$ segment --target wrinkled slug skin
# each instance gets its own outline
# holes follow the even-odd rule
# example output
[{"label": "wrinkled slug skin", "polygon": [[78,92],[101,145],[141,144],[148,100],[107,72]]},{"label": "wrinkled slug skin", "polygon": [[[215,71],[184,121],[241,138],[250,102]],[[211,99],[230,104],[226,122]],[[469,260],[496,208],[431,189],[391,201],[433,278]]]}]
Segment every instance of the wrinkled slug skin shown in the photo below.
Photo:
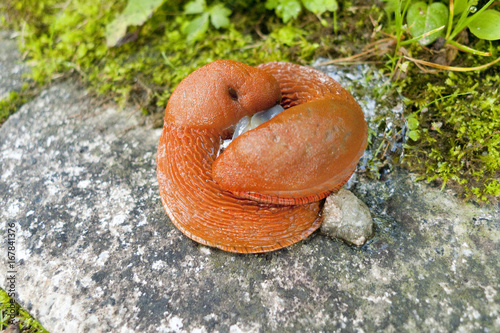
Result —
[{"label": "wrinkled slug skin", "polygon": [[[269,63],[254,67],[232,61],[223,60],[214,62],[195,71],[180,83],[171,96],[165,114],[165,121],[157,152],[157,174],[163,206],[171,220],[186,236],[200,243],[232,252],[255,253],[271,251],[291,245],[307,237],[321,225],[320,200],[345,182],[353,171],[366,145],[366,123],[356,102],[338,83],[316,70],[287,63]],[[221,139],[229,135],[234,125],[240,118],[273,106],[280,99],[285,111],[272,120],[240,136],[229,145],[224,153],[217,157]],[[247,153],[253,154],[260,149],[267,157],[263,160],[249,161]],[[271,181],[262,175],[270,172],[264,168],[272,168],[275,180]],[[335,153],[340,156],[335,163],[324,162]],[[275,145],[276,135],[280,136],[281,145]],[[307,133],[318,133],[310,139]],[[309,166],[305,162],[307,156],[311,161]],[[319,173],[319,179],[310,176]],[[257,169],[259,162],[264,169]],[[288,179],[282,188],[283,179]]]},{"label": "wrinkled slug skin", "polygon": [[211,131],[165,126],[160,139],[157,157],[157,172],[162,202],[171,220],[185,235],[202,244],[216,247],[230,252],[253,253],[272,251],[293,244],[308,236],[320,226],[321,220],[319,216],[319,202],[298,206],[284,206],[265,204],[238,198],[223,190],[212,178],[211,167],[219,146],[219,134]]}]

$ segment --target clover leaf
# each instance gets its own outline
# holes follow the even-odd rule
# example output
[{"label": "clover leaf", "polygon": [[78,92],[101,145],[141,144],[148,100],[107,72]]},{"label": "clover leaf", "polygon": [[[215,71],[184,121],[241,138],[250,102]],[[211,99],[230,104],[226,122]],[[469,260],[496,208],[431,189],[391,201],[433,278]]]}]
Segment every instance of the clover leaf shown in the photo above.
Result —
[{"label": "clover leaf", "polygon": [[411,34],[415,37],[424,35],[418,42],[423,45],[428,45],[435,41],[440,36],[444,35],[444,29],[430,34],[425,37],[425,34],[446,25],[448,18],[448,8],[442,3],[437,2],[429,5],[423,1],[415,2],[409,7],[407,15],[407,21],[409,28]]}]

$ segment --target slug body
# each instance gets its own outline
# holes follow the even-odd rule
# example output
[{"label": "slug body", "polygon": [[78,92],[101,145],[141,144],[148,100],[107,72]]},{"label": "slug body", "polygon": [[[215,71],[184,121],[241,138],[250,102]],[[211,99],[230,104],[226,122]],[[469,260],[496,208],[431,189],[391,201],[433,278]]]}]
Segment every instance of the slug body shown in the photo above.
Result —
[{"label": "slug body", "polygon": [[[187,236],[200,243],[233,252],[252,253],[272,251],[295,243],[307,237],[321,225],[320,200],[339,188],[349,179],[366,146],[367,127],[362,111],[351,95],[334,80],[314,69],[287,63],[268,63],[253,67],[234,61],[220,60],[198,69],[183,80],[173,92],[166,109],[164,126],[157,152],[157,173],[163,205],[173,223]],[[238,120],[274,106],[278,101],[285,110],[270,120],[234,139],[220,155],[221,140],[230,138]]]}]

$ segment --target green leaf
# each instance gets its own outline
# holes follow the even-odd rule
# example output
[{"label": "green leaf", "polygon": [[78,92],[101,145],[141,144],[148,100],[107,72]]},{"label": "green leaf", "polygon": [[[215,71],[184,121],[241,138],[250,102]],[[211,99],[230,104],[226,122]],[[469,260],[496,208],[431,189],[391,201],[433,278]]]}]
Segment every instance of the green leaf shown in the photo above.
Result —
[{"label": "green leaf", "polygon": [[408,133],[408,137],[414,141],[417,141],[420,137],[420,132],[417,130],[412,130],[414,131],[409,131]]},{"label": "green leaf", "polygon": [[206,11],[206,4],[205,0],[194,0],[187,3],[184,8],[184,14],[200,14]]},{"label": "green leaf", "polygon": [[[427,6],[426,2],[421,1],[414,3],[409,7],[407,15],[407,20],[410,32],[415,37],[420,36],[431,31],[447,24],[448,16],[448,8],[442,3],[437,2]],[[419,41],[420,44],[425,45],[431,44],[433,42],[440,36],[444,35],[444,30],[440,30],[422,38]]]},{"label": "green leaf", "polygon": [[220,27],[225,28],[229,27],[230,23],[229,16],[231,15],[232,11],[227,8],[222,4],[219,3],[211,7],[209,10],[210,17],[212,25],[217,29],[222,28]]},{"label": "green leaf", "polygon": [[406,124],[409,131],[408,132],[407,136],[413,140],[413,141],[417,141],[420,137],[420,132],[419,128],[420,126],[419,122],[415,113],[413,113],[406,117]]},{"label": "green leaf", "polygon": [[419,128],[419,122],[416,117],[417,116],[411,115],[407,117],[407,127],[411,130],[415,130]]},{"label": "green leaf", "polygon": [[187,40],[189,44],[202,39],[208,29],[209,23],[209,13],[205,12],[193,20],[183,29],[183,33],[187,35]]},{"label": "green leaf", "polygon": [[294,27],[288,26],[284,26],[280,28],[273,31],[270,35],[271,37],[280,43],[281,43],[288,46],[292,46],[296,44],[297,44],[297,39],[300,39],[301,36],[305,34],[305,32],[304,31]]},{"label": "green leaf", "polygon": [[292,18],[297,18],[300,13],[302,8],[299,0],[266,0],[266,8],[275,10],[276,15],[282,19],[285,24]]},{"label": "green leaf", "polygon": [[488,9],[483,12],[478,14],[469,24],[469,28],[472,34],[481,39],[490,40],[496,40],[500,39],[500,12],[492,9]]},{"label": "green leaf", "polygon": [[327,11],[333,12],[337,10],[338,8],[338,4],[336,0],[302,0],[302,2],[305,8],[315,14],[321,14]]},{"label": "green leaf", "polygon": [[108,47],[116,46],[126,34],[128,26],[137,25],[142,25],[154,12],[165,0],[128,0],[127,5],[122,13],[106,26],[106,43]]}]

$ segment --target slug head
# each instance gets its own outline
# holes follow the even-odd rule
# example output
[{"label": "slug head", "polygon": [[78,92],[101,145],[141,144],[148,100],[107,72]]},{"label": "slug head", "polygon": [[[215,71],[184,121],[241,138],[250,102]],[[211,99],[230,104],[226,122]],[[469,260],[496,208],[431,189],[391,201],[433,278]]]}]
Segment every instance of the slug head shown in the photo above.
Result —
[{"label": "slug head", "polygon": [[189,75],[177,86],[169,100],[165,113],[165,123],[178,127],[186,127],[204,129],[212,128],[222,131],[223,136],[227,135],[240,118],[274,106],[281,97],[279,84],[272,75],[262,70],[245,64],[230,60],[218,60],[200,68]]}]

